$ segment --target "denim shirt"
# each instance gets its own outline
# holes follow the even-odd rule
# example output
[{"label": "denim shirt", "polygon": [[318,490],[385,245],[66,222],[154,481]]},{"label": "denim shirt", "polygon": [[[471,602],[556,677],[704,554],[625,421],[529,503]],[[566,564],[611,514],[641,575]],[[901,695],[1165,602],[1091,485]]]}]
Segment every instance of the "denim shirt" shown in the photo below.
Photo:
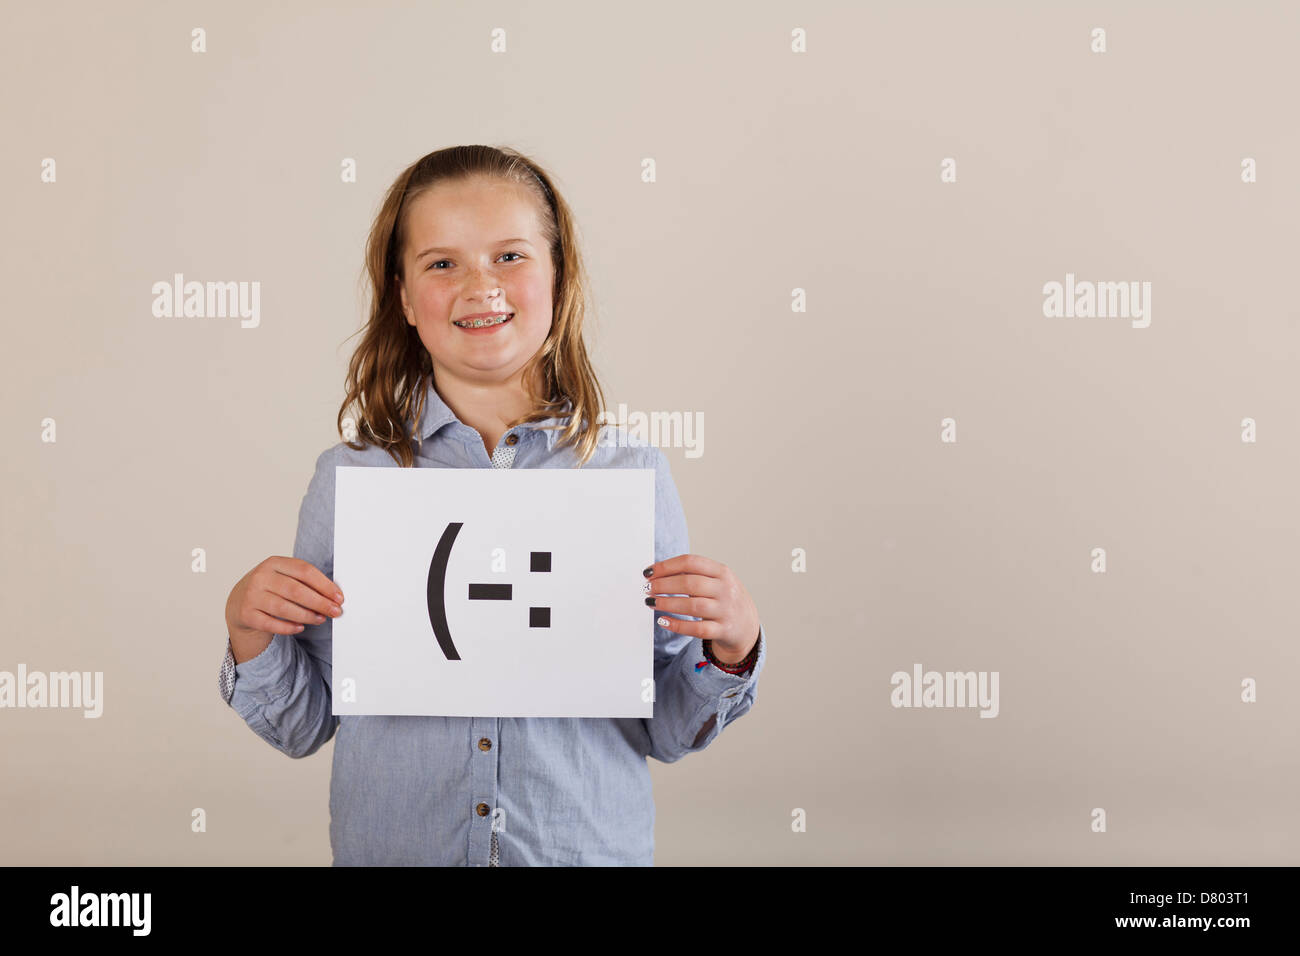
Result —
[{"label": "denim shirt", "polygon": [[[221,695],[259,737],[291,757],[307,757],[335,737],[330,789],[330,836],[334,865],[486,866],[495,843],[500,865],[653,865],[655,810],[647,757],[668,763],[707,747],[726,726],[750,710],[767,653],[761,627],[757,662],[746,676],[733,675],[705,662],[701,639],[667,630],[654,622],[664,611],[646,607],[647,627],[653,631],[655,680],[653,718],[525,718],[331,715],[331,617],[294,635],[276,635],[260,655],[235,665],[227,642]],[[293,554],[333,578],[335,466],[400,467],[386,451],[371,445],[358,452],[341,443],[321,453],[301,504]],[[603,425],[597,452],[585,467],[655,469],[655,562],[689,552],[687,524],[664,453],[618,426]],[[422,417],[414,467],[492,468],[480,433],[459,420],[431,386]],[[566,421],[554,418],[511,428],[497,443],[514,444],[513,468],[577,468],[574,448],[556,449],[556,431],[537,427]]]}]

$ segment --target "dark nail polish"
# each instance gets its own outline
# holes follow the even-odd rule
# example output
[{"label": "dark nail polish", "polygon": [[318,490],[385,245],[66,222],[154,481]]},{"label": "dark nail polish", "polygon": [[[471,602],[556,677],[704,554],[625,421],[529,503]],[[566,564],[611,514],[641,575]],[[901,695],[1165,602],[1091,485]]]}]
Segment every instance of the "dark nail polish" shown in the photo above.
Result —
[{"label": "dark nail polish", "polygon": [[645,600],[646,605],[651,607],[655,607],[655,598],[651,597],[647,597]]},{"label": "dark nail polish", "polygon": [[652,576],[653,566],[643,569],[643,575],[648,578]]}]

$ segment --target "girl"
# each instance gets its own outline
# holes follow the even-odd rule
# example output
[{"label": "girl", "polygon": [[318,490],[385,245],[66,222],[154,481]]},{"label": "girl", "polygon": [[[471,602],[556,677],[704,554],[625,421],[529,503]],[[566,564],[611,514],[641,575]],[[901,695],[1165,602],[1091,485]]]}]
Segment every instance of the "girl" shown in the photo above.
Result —
[{"label": "girl", "polygon": [[[708,746],[727,724],[750,711],[765,657],[762,627],[752,598],[728,566],[688,551],[687,525],[666,459],[656,446],[623,440],[595,423],[604,399],[583,343],[585,278],[570,210],[539,166],[515,150],[466,145],[432,152],[406,169],[391,187],[369,235],[366,263],[374,302],[362,342],[351,360],[338,429],[349,406],[356,402],[362,439],[339,443],[321,454],[301,505],[293,557],[269,556],[234,586],[227,601],[228,648],[221,676],[222,696],[260,737],[292,758],[310,755],[337,733],[331,779],[331,841],[334,865],[652,865],[654,808],[647,756],[669,763]],[[634,571],[648,578],[646,604],[654,607],[654,718],[646,719],[332,716],[331,626],[345,599],[331,579],[335,467],[567,468],[588,465],[656,469],[655,564]]]}]

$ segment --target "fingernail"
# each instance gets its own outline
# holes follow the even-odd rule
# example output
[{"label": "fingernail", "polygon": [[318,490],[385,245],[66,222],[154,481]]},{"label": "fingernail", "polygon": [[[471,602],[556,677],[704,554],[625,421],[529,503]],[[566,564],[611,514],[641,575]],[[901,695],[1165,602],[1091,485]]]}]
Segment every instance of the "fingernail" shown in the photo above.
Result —
[{"label": "fingernail", "polygon": [[654,597],[645,597],[645,605],[652,607],[656,606]]},{"label": "fingernail", "polygon": [[653,565],[648,567],[643,570],[643,575],[648,578],[652,576],[653,570]]}]

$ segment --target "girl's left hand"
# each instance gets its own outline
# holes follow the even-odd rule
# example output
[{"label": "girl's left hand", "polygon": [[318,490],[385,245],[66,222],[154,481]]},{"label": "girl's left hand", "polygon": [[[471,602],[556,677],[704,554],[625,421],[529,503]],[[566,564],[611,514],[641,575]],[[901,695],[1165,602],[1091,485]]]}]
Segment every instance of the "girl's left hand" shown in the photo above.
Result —
[{"label": "girl's left hand", "polygon": [[[758,641],[760,626],[759,616],[754,602],[741,582],[726,565],[700,555],[682,554],[650,565],[650,580],[646,586],[647,604],[659,610],[702,618],[700,621],[686,621],[662,616],[658,622],[669,630],[712,641],[712,648],[719,660],[730,663],[742,661]],[[667,597],[663,594],[679,594],[687,596]]]}]

